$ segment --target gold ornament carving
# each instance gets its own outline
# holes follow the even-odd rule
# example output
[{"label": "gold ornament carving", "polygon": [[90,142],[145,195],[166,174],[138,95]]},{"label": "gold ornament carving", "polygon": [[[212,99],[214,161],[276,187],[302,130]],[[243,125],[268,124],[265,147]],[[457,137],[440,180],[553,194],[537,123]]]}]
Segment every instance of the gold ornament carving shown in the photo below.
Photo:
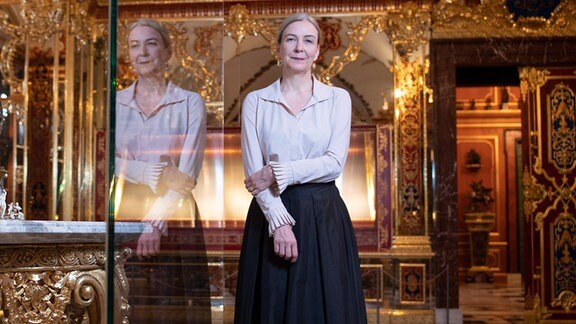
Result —
[{"label": "gold ornament carving", "polygon": [[345,65],[355,61],[361,49],[361,45],[367,33],[371,30],[373,30],[378,33],[383,31],[386,27],[386,18],[383,16],[364,16],[357,25],[352,28],[348,35],[348,45],[342,56],[334,56],[326,68],[319,68],[316,77],[323,82],[330,84],[333,77],[342,71]]},{"label": "gold ornament carving", "polygon": [[275,55],[277,29],[265,21],[260,19],[254,19],[250,14],[246,6],[239,4],[230,7],[229,15],[225,16],[225,20],[224,27],[226,35],[231,37],[237,43],[237,55],[240,51],[240,45],[246,36],[257,36],[261,35],[270,45],[271,54]]},{"label": "gold ornament carving", "polygon": [[0,286],[4,299],[1,306],[7,316],[8,323],[18,324],[31,323],[83,323],[88,320],[96,322],[100,318],[91,318],[85,308],[93,306],[97,302],[103,303],[105,299],[105,270],[81,271],[76,270],[68,271],[55,270],[51,271],[36,271],[4,272],[0,273]]},{"label": "gold ornament carving", "polygon": [[527,295],[526,301],[527,309],[530,309],[533,316],[534,316],[533,321],[533,323],[540,323],[544,320],[550,317],[551,315],[548,311],[547,307],[542,305],[540,295],[536,294],[531,298],[527,298],[531,296]]},{"label": "gold ornament carving", "polygon": [[198,92],[204,99],[206,102],[221,101],[222,99],[222,92],[219,78],[214,71],[212,71],[206,66],[205,61],[189,54],[186,48],[187,40],[187,32],[185,29],[177,28],[175,25],[167,24],[169,28],[173,42],[174,50],[174,54],[179,57],[183,68],[193,74],[195,79],[201,82],[201,86]]},{"label": "gold ornament carving", "polygon": [[576,36],[576,1],[562,1],[557,7],[549,19],[534,17],[521,17],[515,21],[513,16],[509,11],[506,5],[506,1],[498,0],[484,0],[476,5],[468,5],[465,0],[441,0],[432,7],[432,39],[482,38],[525,37]]},{"label": "gold ornament carving", "polygon": [[425,231],[424,226],[425,221],[422,216],[422,185],[420,172],[422,161],[420,152],[422,133],[422,122],[421,115],[424,91],[425,66],[416,61],[409,61],[407,57],[403,57],[394,66],[395,87],[403,92],[396,99],[397,118],[398,138],[400,150],[399,161],[399,178],[398,189],[400,193],[400,205],[399,234],[404,235],[420,235]]},{"label": "gold ornament carving", "polygon": [[537,208],[539,203],[545,199],[549,199],[548,207],[543,211],[536,212],[535,218],[536,230],[540,232],[543,228],[543,222],[546,218],[553,210],[560,209],[565,212],[569,210],[570,204],[576,204],[576,181],[570,183],[567,174],[563,174],[560,179],[560,183],[557,182],[557,178],[550,176],[543,168],[538,167],[538,163],[535,163],[534,170],[534,174],[543,177],[551,186],[547,188],[543,185],[538,183],[535,177],[525,170],[523,174],[524,198],[525,219],[529,220],[530,215],[532,215]]},{"label": "gold ornament carving", "polygon": [[[106,264],[104,247],[100,245],[83,244],[85,245],[21,246],[17,248],[7,246],[0,248],[0,308],[3,314],[2,323],[20,324],[29,323],[99,323],[105,321],[104,306],[106,299],[106,273],[104,269]],[[119,305],[119,316],[124,324],[128,324],[128,313],[130,309],[127,298],[128,285],[124,270],[124,263],[132,253],[131,249],[125,248],[115,251],[114,272],[117,290],[115,291],[116,305]]]},{"label": "gold ornament carving", "polygon": [[126,260],[132,256],[133,252],[130,248],[125,247],[119,250],[115,251],[114,256],[114,273],[117,283],[115,289],[115,294],[118,296],[115,301],[115,305],[119,305],[119,309],[118,309],[121,321],[122,324],[128,324],[129,320],[130,306],[127,297],[129,293],[129,286],[127,278],[125,271],[125,264]]},{"label": "gold ornament carving", "polygon": [[523,172],[522,178],[523,188],[524,188],[523,193],[524,197],[523,201],[524,209],[524,213],[526,220],[529,220],[530,215],[536,210],[538,205],[547,197],[547,194],[544,186],[538,183],[535,177],[531,174],[526,167]]},{"label": "gold ornament carving", "polygon": [[523,68],[519,69],[520,87],[522,97],[525,102],[527,96],[529,92],[531,93],[535,92],[537,88],[545,84],[547,80],[547,76],[551,73],[547,70],[543,69],[539,69],[532,67],[528,68]]},{"label": "gold ornament carving", "polygon": [[222,31],[223,27],[222,24],[215,25],[204,27],[196,27],[194,31],[197,38],[194,43],[194,49],[196,53],[203,57],[207,58],[212,64],[216,63],[217,55],[213,55],[217,50],[221,49],[221,46],[214,46],[216,42],[221,43],[222,41]]},{"label": "gold ornament carving", "polygon": [[576,308],[576,294],[568,290],[565,290],[560,293],[558,297],[553,299],[550,306],[561,307],[565,312],[569,312],[571,309]]},{"label": "gold ornament carving", "polygon": [[14,66],[19,47],[23,47],[27,43],[33,42],[42,43],[46,42],[59,33],[64,31],[66,27],[69,28],[70,35],[72,35],[78,40],[83,43],[88,42],[91,38],[93,22],[88,18],[88,13],[89,1],[38,0],[36,1],[22,1],[20,15],[22,19],[22,25],[14,25],[9,20],[9,15],[3,12],[0,21],[0,29],[9,36],[9,41],[4,44],[0,56],[1,63],[0,67],[0,71],[4,76],[11,89],[12,93],[22,93],[22,84],[23,80],[18,77]]},{"label": "gold ornament carving", "polygon": [[[428,11],[412,3],[408,3],[402,7],[381,15],[365,16],[356,24],[348,34],[348,45],[342,56],[334,56],[326,68],[317,67],[316,77],[323,82],[330,84],[333,77],[342,71],[346,65],[356,60],[361,49],[361,45],[367,33],[371,30],[377,33],[384,32],[391,36],[391,41],[402,56],[411,54],[429,42],[430,16]],[[239,4],[231,7],[229,15],[225,17],[225,35],[232,37],[237,44],[237,53],[242,42],[247,36],[256,36],[261,35],[269,44],[272,55],[276,57],[276,37],[277,29],[269,23],[262,19],[254,19],[244,5]]]},{"label": "gold ornament carving", "polygon": [[430,37],[431,19],[430,11],[422,9],[416,4],[412,2],[408,2],[397,10],[390,11],[387,16],[387,27],[385,31],[390,38],[397,52],[402,56],[410,55],[418,50],[422,46],[427,46]]}]

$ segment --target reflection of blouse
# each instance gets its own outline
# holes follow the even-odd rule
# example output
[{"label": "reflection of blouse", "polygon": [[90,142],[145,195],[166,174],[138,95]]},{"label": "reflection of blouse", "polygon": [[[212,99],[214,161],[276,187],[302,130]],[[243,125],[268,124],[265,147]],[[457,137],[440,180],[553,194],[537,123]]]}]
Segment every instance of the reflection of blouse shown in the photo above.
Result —
[{"label": "reflection of blouse", "polygon": [[[135,100],[135,83],[129,87],[117,93],[116,122],[116,133],[115,172],[116,176],[129,182],[148,185],[155,191],[158,180],[164,166],[175,166],[182,172],[196,179],[200,170],[204,154],[206,135],[206,114],[202,98],[196,93],[185,90],[169,82],[164,96],[157,107],[149,117],[141,112]],[[166,213],[172,204],[182,197],[177,192],[170,190],[161,198],[162,207]]]},{"label": "reflection of blouse", "polygon": [[[287,104],[281,93],[279,80],[267,87],[248,94],[242,106],[242,147],[245,175],[248,176],[259,170],[267,164],[271,164],[281,192],[289,185],[313,182],[328,182],[337,178],[342,172],[349,148],[351,120],[351,102],[349,94],[344,89],[328,86],[314,79],[312,98],[301,112],[294,116],[290,111]],[[269,223],[270,236],[276,228],[288,224],[296,224],[282,203],[281,198],[273,195],[272,191],[268,189],[263,191],[255,197]]]}]

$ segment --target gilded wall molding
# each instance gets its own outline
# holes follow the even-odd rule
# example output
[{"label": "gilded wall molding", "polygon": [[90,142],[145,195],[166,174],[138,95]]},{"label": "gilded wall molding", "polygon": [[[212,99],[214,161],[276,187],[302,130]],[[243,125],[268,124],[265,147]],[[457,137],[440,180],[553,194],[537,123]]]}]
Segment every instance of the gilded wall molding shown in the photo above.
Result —
[{"label": "gilded wall molding", "polygon": [[432,33],[432,39],[491,38],[533,37],[576,36],[576,2],[569,0],[563,0],[556,8],[549,19],[541,17],[519,17],[515,19],[514,15],[508,9],[504,0],[483,0],[479,5],[468,5],[465,0],[442,0],[433,6],[432,11],[433,20]]},{"label": "gilded wall molding", "polygon": [[407,4],[412,3],[425,10],[429,10],[435,0],[381,0],[377,1],[363,0],[352,1],[344,0],[329,0],[299,1],[285,1],[281,2],[275,1],[259,0],[237,1],[224,0],[225,8],[225,15],[228,15],[228,10],[231,4],[240,4],[246,6],[251,15],[257,17],[286,16],[296,12],[306,12],[315,16],[327,16],[355,14],[358,15],[383,14],[391,10],[395,10]]}]

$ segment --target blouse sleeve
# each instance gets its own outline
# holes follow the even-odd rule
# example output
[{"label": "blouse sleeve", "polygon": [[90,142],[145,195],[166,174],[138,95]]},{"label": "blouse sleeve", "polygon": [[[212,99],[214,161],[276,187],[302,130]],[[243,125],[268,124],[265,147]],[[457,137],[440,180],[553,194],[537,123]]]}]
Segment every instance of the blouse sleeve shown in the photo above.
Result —
[{"label": "blouse sleeve", "polygon": [[[257,122],[258,96],[254,93],[250,93],[243,102],[242,111],[241,143],[244,172],[247,177],[260,170],[265,166],[265,159],[260,146],[258,133]],[[280,197],[273,194],[270,188],[259,193],[255,198],[268,222],[268,229],[270,237],[278,227],[285,225],[295,225],[295,221],[283,204]]]},{"label": "blouse sleeve", "polygon": [[348,92],[338,88],[334,88],[335,92],[333,99],[334,108],[330,117],[332,126],[330,139],[326,150],[322,156],[316,158],[299,160],[279,163],[277,162],[269,162],[272,168],[281,193],[288,185],[312,182],[328,182],[334,180],[339,177],[342,172],[347,157],[350,141],[351,119],[351,100]]},{"label": "blouse sleeve", "polygon": [[[187,118],[187,127],[185,131],[185,136],[180,155],[178,169],[182,172],[190,176],[196,181],[202,165],[204,154],[206,139],[206,115],[204,103],[199,95],[195,94],[188,98],[187,114],[185,118]],[[177,208],[179,200],[183,198],[181,194],[176,191],[169,189],[165,195],[157,199],[146,216],[145,220],[160,228],[164,228],[164,225],[160,223],[174,213]]]},{"label": "blouse sleeve", "polygon": [[187,117],[188,119],[184,142],[183,144],[178,167],[180,171],[192,177],[196,180],[199,174],[203,161],[206,142],[206,112],[204,103],[200,95],[194,94],[188,98],[188,112]]}]

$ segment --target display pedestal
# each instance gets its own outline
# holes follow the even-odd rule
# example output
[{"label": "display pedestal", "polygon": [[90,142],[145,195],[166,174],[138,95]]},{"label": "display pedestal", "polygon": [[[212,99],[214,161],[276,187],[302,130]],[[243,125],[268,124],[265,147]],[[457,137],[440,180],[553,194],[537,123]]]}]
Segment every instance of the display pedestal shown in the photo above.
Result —
[{"label": "display pedestal", "polygon": [[470,212],[465,214],[465,222],[467,225],[470,237],[471,259],[471,266],[468,270],[466,276],[466,282],[475,282],[482,274],[487,282],[493,282],[493,274],[487,265],[487,257],[489,241],[489,234],[494,226],[495,220],[495,214],[490,212]]}]

